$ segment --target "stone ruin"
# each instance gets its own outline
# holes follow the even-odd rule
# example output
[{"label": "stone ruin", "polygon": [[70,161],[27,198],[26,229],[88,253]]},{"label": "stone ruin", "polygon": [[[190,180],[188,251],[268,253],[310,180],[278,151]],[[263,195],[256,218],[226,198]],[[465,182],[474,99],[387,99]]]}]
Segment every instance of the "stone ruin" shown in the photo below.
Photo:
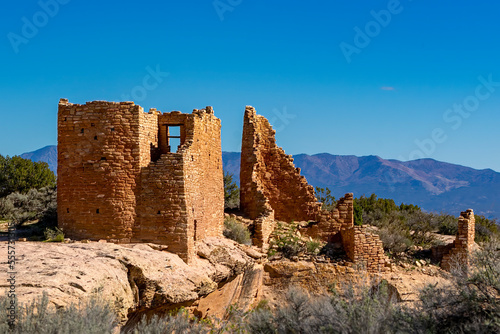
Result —
[{"label": "stone ruin", "polygon": [[450,244],[442,246],[437,246],[432,248],[432,260],[435,262],[440,262],[442,268],[448,271],[455,265],[462,265],[469,266],[469,260],[473,250],[475,235],[475,217],[472,209],[469,209],[461,213],[458,219],[458,231],[455,240]]},{"label": "stone ruin", "polygon": [[384,253],[381,241],[378,236],[367,232],[366,226],[354,226],[353,209],[353,194],[347,194],[337,202],[337,206],[332,212],[320,209],[322,205],[315,197],[314,189],[300,173],[300,169],[294,166],[292,157],[286,154],[282,148],[276,145],[275,132],[266,118],[257,114],[253,107],[247,106],[245,111],[242,140],[240,176],[240,206],[244,213],[250,218],[255,220],[254,229],[254,243],[264,249],[268,247],[269,238],[274,228],[274,221],[310,221],[309,225],[300,231],[303,235],[329,242],[336,240],[340,240],[348,257],[355,263],[365,266],[368,271],[383,271],[388,261]]},{"label": "stone ruin", "polygon": [[215,117],[211,107],[186,114],[176,111],[165,113],[152,109],[146,114],[140,106],[130,102],[119,103],[99,101],[89,102],[83,105],[69,103],[67,99],[60,99],[58,114],[58,223],[67,236],[73,239],[105,240],[120,243],[153,243],[168,246],[169,251],[177,254],[188,263],[196,255],[195,242],[211,236],[222,236],[224,203],[221,139],[221,121]]},{"label": "stone ruin", "polygon": [[[58,114],[58,223],[67,236],[73,239],[103,240],[119,243],[153,243],[163,245],[189,263],[196,255],[196,242],[208,237],[221,237],[223,228],[224,202],[221,139],[221,123],[210,106],[187,114],[176,111],[165,113],[152,109],[147,113],[132,102],[116,102],[94,101],[82,105],[69,103],[67,99],[60,99]],[[366,226],[355,226],[353,215],[353,194],[348,193],[338,201],[335,210],[323,211],[312,187],[293,164],[293,158],[276,145],[275,132],[265,117],[258,115],[253,107],[247,106],[245,110],[241,152],[240,193],[241,210],[254,222],[253,244],[266,251],[276,221],[309,221],[308,225],[300,229],[302,235],[328,242],[341,243],[349,259],[355,263],[365,266],[368,271],[384,271],[388,262],[379,237],[368,232]],[[471,209],[461,213],[458,235],[452,244],[433,248],[433,260],[440,261],[444,269],[449,269],[453,259],[467,261],[474,241],[474,215]]]}]

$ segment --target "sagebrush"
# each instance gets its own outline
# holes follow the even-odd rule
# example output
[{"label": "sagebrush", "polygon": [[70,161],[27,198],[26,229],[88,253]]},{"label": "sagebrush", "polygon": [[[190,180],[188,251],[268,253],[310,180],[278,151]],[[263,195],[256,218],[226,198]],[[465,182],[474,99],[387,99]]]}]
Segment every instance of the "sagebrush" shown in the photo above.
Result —
[{"label": "sagebrush", "polygon": [[224,226],[223,235],[228,238],[242,244],[250,245],[252,241],[250,232],[246,226],[242,223],[233,218],[226,218],[224,221]]}]

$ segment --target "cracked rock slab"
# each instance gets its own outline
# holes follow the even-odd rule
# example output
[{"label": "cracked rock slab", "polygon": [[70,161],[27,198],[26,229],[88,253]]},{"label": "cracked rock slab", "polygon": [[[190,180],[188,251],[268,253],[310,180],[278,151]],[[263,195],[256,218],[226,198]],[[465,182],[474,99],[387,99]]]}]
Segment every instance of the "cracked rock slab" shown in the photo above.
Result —
[{"label": "cracked rock slab", "polygon": [[[206,259],[197,259],[189,266],[178,256],[148,244],[120,244],[89,242],[91,243],[55,243],[25,242],[16,244],[16,293],[20,303],[27,303],[46,292],[52,306],[57,308],[64,307],[72,303],[76,304],[95,294],[112,303],[122,323],[126,322],[130,313],[163,306],[167,304],[176,304],[194,301],[216,290],[219,283],[241,273],[253,262],[232,240],[212,238],[198,245],[206,251]],[[7,283],[7,272],[3,269],[0,273],[0,294],[5,294]],[[3,254],[7,254],[7,242],[1,242],[0,249]],[[6,257],[1,264],[3,268],[7,268]]]}]

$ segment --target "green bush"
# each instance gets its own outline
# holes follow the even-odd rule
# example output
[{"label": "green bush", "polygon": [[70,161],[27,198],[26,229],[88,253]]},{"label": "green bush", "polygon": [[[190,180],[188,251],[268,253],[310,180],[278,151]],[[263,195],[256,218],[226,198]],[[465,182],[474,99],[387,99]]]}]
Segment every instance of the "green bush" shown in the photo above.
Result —
[{"label": "green bush", "polygon": [[332,194],[331,196],[331,191],[328,187],[326,188],[316,187],[315,190],[315,195],[318,201],[322,203],[322,208],[323,210],[332,211],[336,206],[336,202],[335,198]]},{"label": "green bush", "polygon": [[[0,333],[8,333],[31,334],[47,333],[68,334],[84,333],[95,334],[112,333],[117,323],[117,319],[112,310],[110,305],[97,298],[92,298],[78,306],[73,304],[61,310],[50,310],[49,305],[48,297],[45,293],[42,297],[34,300],[30,304],[24,305],[19,305],[17,312],[17,320],[14,327],[9,329],[7,314],[8,313],[4,311],[0,312]],[[4,296],[0,296],[0,309],[6,310],[9,305],[10,300]]]},{"label": "green bush", "polygon": [[410,239],[410,235],[408,230],[402,229],[397,226],[385,226],[378,229],[377,232],[383,244],[384,250],[394,255],[398,253],[405,252],[409,250],[413,243]]},{"label": "green bush", "polygon": [[64,234],[62,230],[56,227],[54,228],[47,228],[44,233],[46,243],[47,242],[63,242],[64,240]]},{"label": "green bush", "polygon": [[322,245],[323,244],[319,241],[316,240],[306,241],[306,249],[307,253],[313,254],[317,254],[320,250]]},{"label": "green bush", "polygon": [[456,235],[458,232],[458,222],[457,218],[451,215],[446,214],[442,214],[437,218],[438,222],[438,233],[446,235]]},{"label": "green bush", "polygon": [[250,233],[247,227],[242,223],[232,218],[226,218],[224,221],[224,228],[223,235],[228,238],[242,244],[250,245],[252,241]]},{"label": "green bush", "polygon": [[233,180],[233,175],[229,173],[225,172],[223,176],[224,190],[225,209],[229,209],[238,208],[240,200],[239,195],[239,189],[237,185]]},{"label": "green bush", "polygon": [[5,197],[0,199],[0,217],[14,221],[17,226],[19,226],[29,221],[38,220],[43,224],[50,226],[55,226],[57,223],[57,193],[55,187],[29,190],[26,194],[15,192]]},{"label": "green bush", "polygon": [[0,197],[3,197],[15,192],[26,193],[32,189],[40,189],[46,187],[55,187],[56,183],[56,178],[54,173],[49,168],[48,164],[44,162],[34,162],[28,159],[24,159],[18,156],[10,157],[5,157],[0,154]]},{"label": "green bush", "polygon": [[356,199],[355,199],[353,203],[353,211],[354,225],[360,226],[363,225],[363,209],[358,203]]},{"label": "green bush", "polygon": [[299,255],[301,253],[306,251],[306,245],[300,238],[297,234],[298,225],[292,222],[292,223],[284,225],[282,223],[278,223],[270,242],[270,252],[276,251],[281,253],[284,257],[289,258]]},{"label": "green bush", "polygon": [[488,241],[495,236],[499,236],[500,232],[498,226],[499,226],[497,221],[488,219],[482,215],[475,215],[475,231],[476,229],[475,240],[477,242],[484,242]]}]

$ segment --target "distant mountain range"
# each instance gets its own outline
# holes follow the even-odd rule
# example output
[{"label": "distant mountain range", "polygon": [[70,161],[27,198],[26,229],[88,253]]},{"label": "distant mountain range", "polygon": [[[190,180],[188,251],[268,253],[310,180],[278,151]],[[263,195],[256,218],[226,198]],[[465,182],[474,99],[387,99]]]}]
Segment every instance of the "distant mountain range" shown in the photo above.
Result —
[{"label": "distant mountain range", "polygon": [[[457,216],[460,212],[470,208],[474,209],[475,213],[482,214],[489,218],[500,218],[500,174],[490,169],[478,170],[471,168],[429,159],[425,159],[403,162],[396,160],[386,160],[376,156],[342,156],[324,153],[312,155],[302,154],[293,156],[296,167],[301,167],[301,172],[313,186],[328,187],[337,199],[348,192],[353,192],[357,198],[362,195],[369,196],[373,193],[382,198],[393,198],[397,204],[403,202],[409,204],[417,204],[427,211],[444,212]],[[24,158],[47,162],[52,170],[56,173],[57,167],[57,146],[48,146],[39,150],[20,155]],[[235,181],[239,184],[240,152],[223,152],[223,164],[224,170],[234,175]]]},{"label": "distant mountain range", "polygon": [[[471,208],[478,214],[482,214],[489,218],[500,218],[500,174],[490,169],[478,170],[464,166],[441,162],[431,159],[425,159],[403,162],[396,160],[386,160],[376,156],[342,156],[323,153],[314,155],[300,154],[294,156],[295,167],[301,167],[301,172],[313,186],[328,187],[336,198],[342,197],[346,192],[353,192],[356,198],[362,195],[369,196],[374,193],[380,198],[392,198],[397,204],[404,203],[418,205],[427,211],[443,212],[458,216],[461,211]],[[223,152],[224,171],[234,174],[234,178],[239,182],[240,153],[230,152]]]}]

